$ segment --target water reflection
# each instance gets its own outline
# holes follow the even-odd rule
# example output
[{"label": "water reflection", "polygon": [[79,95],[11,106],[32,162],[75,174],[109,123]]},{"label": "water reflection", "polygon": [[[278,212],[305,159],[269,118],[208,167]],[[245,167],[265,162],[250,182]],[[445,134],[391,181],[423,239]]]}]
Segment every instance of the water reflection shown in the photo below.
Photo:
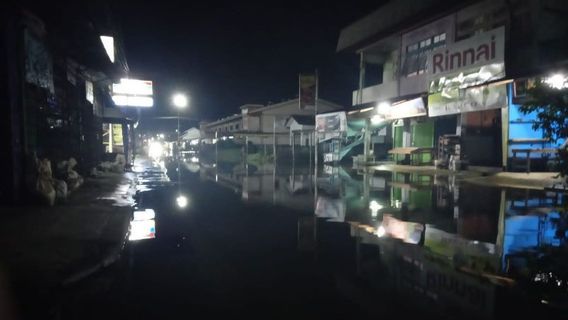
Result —
[{"label": "water reflection", "polygon": [[133,212],[133,218],[130,223],[130,232],[129,241],[135,241],[147,239],[155,239],[156,235],[155,213],[153,209],[146,209],[144,210],[137,210]]},{"label": "water reflection", "polygon": [[188,203],[188,199],[185,195],[179,194],[176,199],[176,203],[178,207],[178,208],[182,209],[187,207]]},{"label": "water reflection", "polygon": [[[561,209],[563,202],[562,194],[535,191],[482,187],[471,185],[455,176],[448,176],[380,171],[368,168],[358,169],[324,166],[315,180],[310,168],[271,165],[226,165],[218,163],[201,166],[201,179],[213,181],[234,191],[246,202],[276,205],[305,212],[298,220],[298,250],[302,252],[333,252],[335,248],[325,248],[325,235],[318,231],[322,223],[333,222],[347,225],[350,239],[354,242],[355,272],[359,280],[363,279],[376,290],[395,293],[403,299],[414,297],[417,305],[446,315],[491,318],[509,311],[503,311],[507,306],[522,310],[522,301],[528,301],[527,308],[534,302],[558,308],[568,305],[568,257],[567,253],[568,219]],[[341,267],[336,272],[346,272]]]}]

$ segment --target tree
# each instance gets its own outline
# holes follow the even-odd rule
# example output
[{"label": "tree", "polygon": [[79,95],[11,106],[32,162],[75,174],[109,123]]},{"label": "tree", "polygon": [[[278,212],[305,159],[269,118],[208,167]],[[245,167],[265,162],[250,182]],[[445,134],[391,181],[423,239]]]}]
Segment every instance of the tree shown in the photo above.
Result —
[{"label": "tree", "polygon": [[[541,81],[536,81],[534,86],[527,91],[527,101],[520,107],[520,111],[524,114],[536,112],[537,120],[533,125],[533,129],[538,130],[542,129],[544,133],[544,138],[548,138],[552,142],[568,138],[568,87],[564,84],[560,86],[553,86],[549,83]],[[568,175],[568,144],[566,142],[559,148],[558,153],[560,164],[559,170],[561,176],[564,177]]]}]

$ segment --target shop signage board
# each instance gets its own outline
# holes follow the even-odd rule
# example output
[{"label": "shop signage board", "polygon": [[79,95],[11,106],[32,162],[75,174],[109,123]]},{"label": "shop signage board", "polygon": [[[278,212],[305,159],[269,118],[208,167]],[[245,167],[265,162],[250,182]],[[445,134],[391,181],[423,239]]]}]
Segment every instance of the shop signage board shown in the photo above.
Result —
[{"label": "shop signage board", "polygon": [[112,88],[113,90],[113,94],[112,99],[117,106],[134,107],[153,107],[153,86],[152,81],[132,79],[121,79],[119,83],[113,84]]},{"label": "shop signage board", "polygon": [[507,107],[507,97],[505,84],[486,84],[505,77],[504,49],[505,39],[504,26],[455,43],[444,48],[437,49],[430,53],[428,59],[429,63],[428,74],[429,80],[428,113],[430,117]]},{"label": "shop signage board", "polygon": [[316,115],[316,131],[321,133],[328,132],[345,132],[347,129],[347,120],[345,112],[333,112],[335,113],[320,114]]},{"label": "shop signage board", "polygon": [[315,74],[300,74],[299,79],[299,109],[302,110],[308,108],[308,107],[315,108],[316,101],[317,97],[317,73]]},{"label": "shop signage board", "polygon": [[476,111],[502,108],[507,106],[507,95],[506,84],[501,83],[499,84],[490,84],[463,89],[457,90],[452,95],[442,92],[430,94],[428,98],[428,115],[432,117]]},{"label": "shop signage board", "polygon": [[505,39],[504,26],[499,28],[486,32],[433,51],[428,55],[428,68],[427,72],[430,86],[429,91],[430,93],[442,91],[446,88],[465,88],[500,79],[505,77],[504,54]]},{"label": "shop signage board", "polygon": [[402,102],[391,106],[385,107],[378,106],[377,113],[383,117],[387,120],[391,120],[423,116],[427,115],[426,107],[423,100],[422,97]]}]

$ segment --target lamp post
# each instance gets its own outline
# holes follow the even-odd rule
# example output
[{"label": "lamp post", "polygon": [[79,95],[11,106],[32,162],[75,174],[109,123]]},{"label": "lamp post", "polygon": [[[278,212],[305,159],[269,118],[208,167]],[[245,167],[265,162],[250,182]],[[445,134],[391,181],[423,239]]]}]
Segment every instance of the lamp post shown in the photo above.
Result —
[{"label": "lamp post", "polygon": [[178,148],[178,152],[179,154],[180,134],[180,111],[186,108],[188,103],[188,99],[187,99],[186,95],[185,95],[181,93],[178,93],[173,96],[172,101],[177,110],[177,140],[176,144]]},{"label": "lamp post", "polygon": [[176,199],[176,204],[180,209],[184,209],[187,205],[188,201],[186,196],[181,193],[181,183],[180,160],[180,152],[181,154],[180,145],[180,111],[185,109],[188,104],[188,100],[187,96],[181,93],[177,93],[172,97],[172,101],[177,110],[177,139],[176,143],[177,149],[177,164],[178,186],[178,195]]}]

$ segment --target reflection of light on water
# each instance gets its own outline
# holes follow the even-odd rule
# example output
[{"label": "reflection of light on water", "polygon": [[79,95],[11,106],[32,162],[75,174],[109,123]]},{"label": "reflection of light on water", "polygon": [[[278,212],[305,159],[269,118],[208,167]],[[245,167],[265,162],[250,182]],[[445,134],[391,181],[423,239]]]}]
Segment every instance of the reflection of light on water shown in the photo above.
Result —
[{"label": "reflection of light on water", "polygon": [[373,217],[377,217],[378,213],[379,210],[383,209],[383,206],[376,201],[374,200],[372,200],[369,205],[369,209],[371,210],[372,216]]},{"label": "reflection of light on water", "polygon": [[383,237],[386,233],[386,232],[385,228],[381,225],[377,228],[376,235],[379,237]]},{"label": "reflection of light on water", "polygon": [[176,203],[179,208],[183,208],[187,207],[188,203],[188,201],[187,197],[183,195],[179,195],[176,199]]},{"label": "reflection of light on water", "polygon": [[149,143],[148,153],[149,157],[153,158],[154,159],[158,159],[162,157],[164,153],[164,149],[162,143],[160,142],[153,141]]},{"label": "reflection of light on water", "polygon": [[133,216],[133,220],[147,220],[154,219],[155,217],[155,213],[153,209],[146,209],[142,211],[134,211]]},{"label": "reflection of light on water", "polygon": [[145,239],[151,239],[155,238],[156,229],[155,226],[155,219],[150,219],[148,220],[135,220],[131,221],[131,231],[129,239],[131,241],[135,241]]}]

